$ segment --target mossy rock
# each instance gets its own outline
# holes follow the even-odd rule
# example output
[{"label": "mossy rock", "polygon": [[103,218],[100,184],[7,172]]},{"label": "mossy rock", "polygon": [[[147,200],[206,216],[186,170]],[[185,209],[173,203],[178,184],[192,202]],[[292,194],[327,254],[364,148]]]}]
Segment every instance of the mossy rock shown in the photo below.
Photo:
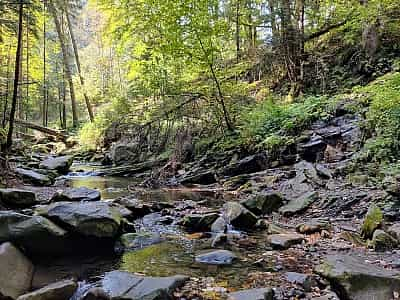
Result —
[{"label": "mossy rock", "polygon": [[393,250],[398,244],[398,241],[389,234],[382,230],[377,229],[379,230],[375,230],[371,243],[371,244],[375,251],[380,251],[380,252]]},{"label": "mossy rock", "polygon": [[372,204],[369,209],[362,226],[361,233],[362,237],[367,239],[371,239],[373,236],[374,231],[380,227],[381,227],[383,220],[383,214],[380,208],[374,204]]}]

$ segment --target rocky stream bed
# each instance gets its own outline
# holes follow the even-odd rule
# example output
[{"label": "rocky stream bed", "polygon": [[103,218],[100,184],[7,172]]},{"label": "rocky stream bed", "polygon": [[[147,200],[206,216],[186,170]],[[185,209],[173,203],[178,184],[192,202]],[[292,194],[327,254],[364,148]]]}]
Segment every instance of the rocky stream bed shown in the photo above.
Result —
[{"label": "rocky stream bed", "polygon": [[361,132],[358,126],[359,117],[338,113],[337,117],[325,123],[317,122],[306,132],[296,148],[283,153],[274,161],[265,153],[246,155],[234,151],[220,156],[207,156],[185,165],[173,174],[167,174],[161,188],[149,185],[153,163],[105,168],[99,164],[81,163],[71,156],[54,157],[34,153],[29,157],[12,157],[15,171],[22,181],[16,181],[11,188],[0,189],[0,299],[39,300],[150,299],[321,299],[387,300],[400,298],[400,231],[398,199],[400,192],[398,178],[386,178],[384,184],[377,186],[366,184],[365,175],[349,179],[346,173],[361,142]]}]

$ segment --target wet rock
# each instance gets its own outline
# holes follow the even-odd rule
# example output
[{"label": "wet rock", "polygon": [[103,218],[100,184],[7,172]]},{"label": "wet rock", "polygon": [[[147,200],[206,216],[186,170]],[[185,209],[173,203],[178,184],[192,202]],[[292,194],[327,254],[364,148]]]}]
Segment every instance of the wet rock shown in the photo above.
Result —
[{"label": "wet rock", "polygon": [[122,217],[119,209],[105,202],[82,202],[78,203],[74,202],[57,202],[42,208],[38,211],[40,214],[80,234],[87,236],[91,236],[99,238],[112,238],[117,236],[120,226]]},{"label": "wet rock", "polygon": [[94,287],[87,291],[82,300],[110,300],[110,296],[102,289],[99,287]]},{"label": "wet rock", "polygon": [[114,271],[106,273],[101,283],[101,287],[110,298],[112,300],[122,299],[127,300],[170,300],[175,289],[181,287],[189,279],[188,277],[179,275],[170,277],[144,277],[121,271]]},{"label": "wet rock", "polygon": [[30,253],[39,253],[43,254],[48,253],[58,253],[63,247],[62,243],[67,235],[67,232],[49,220],[40,216],[29,216],[14,212],[8,211],[0,211],[0,242],[5,242],[9,241],[26,249]]},{"label": "wet rock", "polygon": [[287,249],[294,245],[302,243],[304,239],[302,235],[297,234],[293,233],[288,233],[286,234],[277,234],[269,235],[267,238],[267,242],[275,249]]},{"label": "wet rock", "polygon": [[392,250],[398,245],[398,241],[393,237],[389,234],[382,230],[378,229],[374,231],[371,243],[375,251],[387,251]]},{"label": "wet rock", "polygon": [[305,223],[298,224],[296,227],[296,231],[302,234],[312,234],[317,232],[321,232],[323,230],[330,230],[330,226],[328,222],[321,220],[315,219],[313,219]]},{"label": "wet rock", "polygon": [[400,291],[400,273],[382,268],[378,266],[366,263],[360,258],[347,255],[330,255],[325,258],[324,263],[316,267],[315,271],[323,277],[327,279],[331,282],[335,292],[337,292],[341,299],[364,300],[383,300],[392,299],[394,292]]},{"label": "wet rock", "polygon": [[23,208],[27,208],[37,204],[36,200],[36,196],[35,193],[29,191],[17,189],[13,189],[9,188],[11,189],[0,189],[0,202],[9,207]]},{"label": "wet rock", "polygon": [[235,292],[229,294],[228,299],[233,300],[272,300],[274,297],[274,293],[272,289],[268,288],[259,288],[257,289],[252,289]]},{"label": "wet rock", "polygon": [[82,187],[78,188],[69,188],[63,191],[59,191],[54,194],[51,200],[53,202],[57,202],[68,201],[72,202],[89,201],[97,201],[101,199],[101,195],[99,191],[94,189],[90,189],[85,187]]},{"label": "wet rock", "polygon": [[219,233],[224,232],[225,232],[227,228],[227,224],[225,219],[222,217],[218,217],[211,226],[211,232]]},{"label": "wet rock", "polygon": [[302,195],[296,199],[291,200],[289,203],[279,209],[279,211],[282,215],[286,216],[290,216],[299,213],[303,212],[305,210],[312,204],[316,201],[318,197],[318,193],[314,191],[312,191]]},{"label": "wet rock", "polygon": [[16,248],[12,244],[7,242],[0,245],[0,299],[17,299],[21,295],[27,292],[31,288],[31,284],[33,273],[33,266],[31,262]]},{"label": "wet rock", "polygon": [[249,174],[261,171],[266,169],[268,165],[268,161],[267,156],[263,153],[259,153],[245,158],[237,162],[231,164],[227,166],[220,171],[221,175],[230,177],[239,175],[244,174]]},{"label": "wet rock", "polygon": [[299,273],[295,272],[286,272],[285,275],[286,278],[290,283],[294,283],[299,285],[303,287],[306,292],[311,292],[312,287],[316,285],[316,282],[312,275]]},{"label": "wet rock", "polygon": [[44,186],[51,185],[52,181],[49,176],[44,175],[32,170],[25,169],[21,168],[16,168],[15,171],[16,174],[23,179],[24,182],[30,183],[35,185]]},{"label": "wet rock", "polygon": [[250,229],[254,227],[258,220],[257,216],[256,216],[242,205],[236,202],[228,202],[223,206],[224,216],[228,222],[229,223],[233,226],[240,229]]},{"label": "wet rock", "polygon": [[196,255],[195,260],[196,262],[204,264],[217,265],[231,265],[237,258],[237,257],[233,252],[226,250],[216,250],[214,251],[209,252],[202,254]]},{"label": "wet rock", "polygon": [[44,287],[40,289],[24,295],[20,296],[17,300],[69,300],[72,296],[76,290],[78,286],[76,282],[72,280],[64,280],[49,285]]},{"label": "wet rock", "polygon": [[145,203],[144,203],[137,199],[128,198],[126,197],[121,197],[123,198],[116,199],[114,202],[123,206],[130,210],[132,213],[132,218],[135,219],[139,218],[151,213],[153,211],[153,207]]},{"label": "wet rock", "polygon": [[367,213],[363,222],[361,230],[361,234],[364,238],[368,239],[372,238],[374,231],[382,225],[383,219],[383,214],[380,208],[378,207],[374,204],[372,204],[369,209]]},{"label": "wet rock", "polygon": [[215,173],[212,171],[204,171],[202,172],[197,174],[185,176],[179,180],[181,184],[185,185],[188,184],[196,184],[207,185],[215,183],[216,181]]},{"label": "wet rock", "polygon": [[135,250],[142,249],[149,246],[162,242],[161,236],[157,233],[140,231],[141,232],[123,234],[118,240],[116,244],[116,252],[119,253],[126,251],[130,251]]},{"label": "wet rock", "polygon": [[283,206],[284,202],[283,196],[279,193],[275,192],[264,192],[241,202],[242,205],[252,212],[257,215],[261,215],[270,214],[276,211],[282,206]]},{"label": "wet rock", "polygon": [[228,241],[228,235],[224,233],[217,233],[213,239],[211,243],[211,247],[213,248],[217,248],[222,247],[226,245]]},{"label": "wet rock", "polygon": [[219,214],[215,213],[209,213],[207,214],[191,214],[184,217],[182,224],[185,227],[189,230],[198,232],[205,231],[210,231],[213,224],[219,217]]},{"label": "wet rock", "polygon": [[60,156],[62,157],[50,158],[49,158],[41,162],[39,166],[40,168],[49,170],[56,171],[60,174],[64,175],[68,173],[73,162],[73,157],[71,156]]}]

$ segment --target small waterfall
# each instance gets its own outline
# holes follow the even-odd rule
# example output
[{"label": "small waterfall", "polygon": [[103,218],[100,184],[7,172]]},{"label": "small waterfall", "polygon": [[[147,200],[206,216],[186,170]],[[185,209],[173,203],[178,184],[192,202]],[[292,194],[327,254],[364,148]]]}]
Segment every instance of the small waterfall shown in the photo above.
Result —
[{"label": "small waterfall", "polygon": [[85,281],[83,281],[78,283],[78,288],[74,294],[70,299],[71,300],[81,300],[91,288],[96,287],[96,283],[89,283]]}]

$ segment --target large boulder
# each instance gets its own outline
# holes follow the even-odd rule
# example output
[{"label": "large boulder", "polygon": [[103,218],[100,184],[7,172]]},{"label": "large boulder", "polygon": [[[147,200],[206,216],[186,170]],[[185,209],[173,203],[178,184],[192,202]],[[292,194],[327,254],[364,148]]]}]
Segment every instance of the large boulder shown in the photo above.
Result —
[{"label": "large boulder", "polygon": [[101,199],[101,195],[99,191],[95,189],[90,189],[85,187],[82,187],[78,188],[69,188],[65,190],[56,192],[53,196],[51,200],[51,201],[56,202],[68,201],[72,202],[89,201],[97,201]]},{"label": "large boulder", "polygon": [[41,253],[39,254],[49,253],[53,254],[62,250],[67,232],[46,218],[39,216],[29,216],[10,211],[0,211],[0,242],[5,242],[9,241],[24,248],[30,253]]},{"label": "large boulder", "polygon": [[31,262],[16,248],[10,243],[4,243],[0,245],[0,299],[17,299],[21,295],[27,292],[31,287],[33,272],[34,268]]},{"label": "large boulder", "polygon": [[323,277],[329,280],[341,299],[362,300],[385,300],[392,299],[394,292],[400,291],[400,273],[395,271],[385,269],[381,267],[367,263],[363,259],[347,255],[328,255],[325,260],[324,263],[316,267],[316,272]]},{"label": "large boulder", "polygon": [[37,204],[36,200],[36,196],[35,193],[29,191],[18,189],[14,189],[8,188],[10,189],[0,189],[0,202],[9,207],[16,208],[27,208]]},{"label": "large boulder", "polygon": [[100,287],[111,300],[123,299],[126,300],[170,300],[175,289],[181,287],[189,279],[188,277],[179,275],[170,277],[145,277],[122,271],[113,271],[105,274],[100,283]]},{"label": "large boulder", "polygon": [[69,300],[73,295],[78,288],[78,284],[73,280],[64,280],[62,281],[56,282],[47,286],[24,295],[20,296],[17,300]]},{"label": "large boulder", "polygon": [[108,203],[104,202],[57,202],[42,208],[38,211],[40,214],[67,228],[75,232],[86,236],[90,236],[98,238],[112,238],[116,237],[119,231],[122,217],[118,208]]},{"label": "large boulder", "polygon": [[268,167],[268,160],[267,156],[263,153],[252,155],[242,159],[237,162],[232,163],[229,165],[223,168],[220,172],[221,175],[231,177],[236,176],[242,174],[249,174],[257,172],[264,170]]},{"label": "large boulder", "polygon": [[376,252],[377,251],[381,252],[393,250],[398,244],[398,240],[393,237],[389,234],[382,230],[378,229],[374,231],[371,243]]},{"label": "large boulder", "polygon": [[45,186],[50,185],[53,183],[51,178],[48,176],[37,172],[32,170],[21,168],[17,168],[14,170],[17,175],[22,178],[23,181],[29,183],[40,186]]},{"label": "large boulder", "polygon": [[284,204],[284,200],[281,194],[276,192],[264,192],[241,202],[241,204],[252,212],[257,215],[271,214],[273,212],[278,210]]},{"label": "large boulder", "polygon": [[204,231],[210,231],[213,224],[219,217],[220,216],[216,213],[209,213],[205,214],[190,214],[185,216],[183,220],[182,225],[191,231],[195,231],[199,232]]},{"label": "large boulder", "polygon": [[68,173],[73,162],[73,157],[71,156],[62,156],[54,158],[49,158],[41,162],[39,166],[40,168],[49,170],[56,171],[60,174],[66,174]]},{"label": "large boulder", "polygon": [[274,296],[274,291],[270,288],[256,288],[258,289],[253,289],[245,290],[234,292],[229,294],[228,299],[231,300],[273,300]]},{"label": "large boulder", "polygon": [[126,163],[130,163],[135,162],[138,160],[140,151],[140,147],[138,144],[134,143],[117,143],[119,144],[114,144],[111,148],[111,160],[112,160],[114,164],[119,165]]},{"label": "large boulder", "polygon": [[304,211],[312,204],[318,199],[318,193],[314,191],[312,191],[304,194],[297,198],[290,201],[285,205],[280,208],[279,211],[282,215],[287,216],[292,216],[292,215],[300,213]]},{"label": "large boulder", "polygon": [[235,202],[227,202],[223,208],[223,214],[228,223],[237,228],[242,229],[249,229],[254,228],[258,220],[257,216],[256,216],[251,212],[239,203]]}]

